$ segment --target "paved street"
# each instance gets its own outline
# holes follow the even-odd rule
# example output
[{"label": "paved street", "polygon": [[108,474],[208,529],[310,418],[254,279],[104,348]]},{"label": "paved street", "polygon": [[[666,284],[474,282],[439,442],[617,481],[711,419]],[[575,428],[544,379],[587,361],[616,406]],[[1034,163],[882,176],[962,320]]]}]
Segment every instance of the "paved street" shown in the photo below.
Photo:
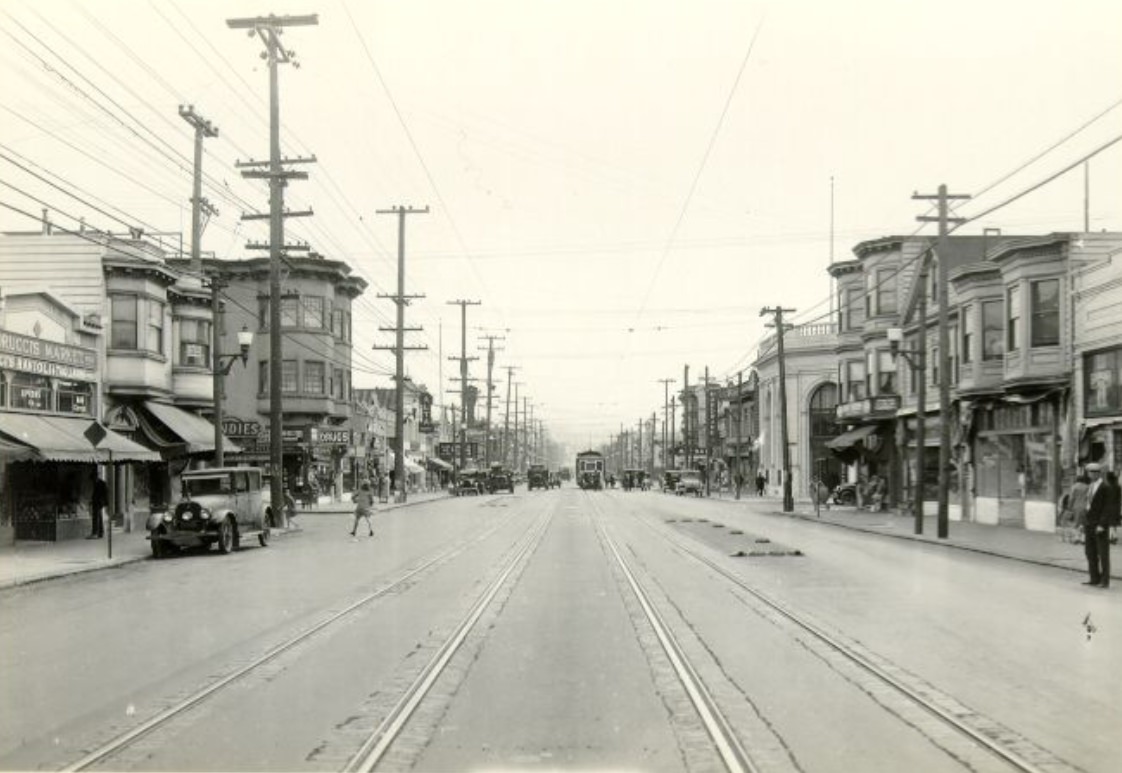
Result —
[{"label": "paved street", "polygon": [[[419,497],[405,506],[383,506],[375,517],[375,538],[349,538],[350,516],[341,506],[301,512],[296,529],[263,548],[254,545],[229,556],[193,553],[151,561],[134,535],[123,535],[118,563],[83,565],[84,572],[13,585],[0,589],[0,614],[19,623],[0,634],[0,679],[23,700],[0,709],[0,768],[64,767],[203,690],[215,690],[136,741],[115,748],[94,764],[115,769],[211,770],[216,769],[338,770],[373,752],[375,769],[548,768],[682,770],[734,769],[739,753],[763,770],[1010,770],[969,731],[1043,770],[1109,771],[1122,763],[1112,732],[1122,719],[1122,677],[1110,666],[1122,643],[1122,608],[1115,591],[1083,587],[1077,547],[1019,530],[952,523],[950,540],[915,539],[899,515],[838,509],[782,515],[775,501],[683,498],[652,492],[523,491],[511,496]],[[56,549],[56,574],[78,566],[64,556],[93,542]],[[965,724],[954,731],[914,694]]]}]

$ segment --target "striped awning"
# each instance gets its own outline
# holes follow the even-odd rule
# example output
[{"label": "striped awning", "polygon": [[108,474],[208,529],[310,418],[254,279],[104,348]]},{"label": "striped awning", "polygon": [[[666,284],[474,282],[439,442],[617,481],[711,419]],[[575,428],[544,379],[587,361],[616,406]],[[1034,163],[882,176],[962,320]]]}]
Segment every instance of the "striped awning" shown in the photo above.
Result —
[{"label": "striped awning", "polygon": [[111,430],[103,428],[105,434],[96,448],[84,434],[95,421],[91,418],[86,418],[31,414],[3,413],[0,417],[0,439],[10,440],[34,450],[33,459],[44,461],[101,463],[110,462],[161,461],[160,455]]}]

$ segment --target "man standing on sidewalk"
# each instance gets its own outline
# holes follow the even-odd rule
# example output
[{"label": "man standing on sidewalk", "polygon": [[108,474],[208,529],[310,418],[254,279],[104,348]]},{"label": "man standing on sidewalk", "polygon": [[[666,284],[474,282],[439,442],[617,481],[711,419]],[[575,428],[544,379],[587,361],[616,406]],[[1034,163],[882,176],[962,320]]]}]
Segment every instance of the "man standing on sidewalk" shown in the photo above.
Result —
[{"label": "man standing on sidewalk", "polygon": [[103,516],[103,511],[108,502],[108,491],[105,481],[101,479],[96,465],[93,472],[93,488],[91,506],[91,532],[86,539],[95,539],[104,537]]},{"label": "man standing on sidewalk", "polygon": [[1109,539],[1109,529],[1114,516],[1114,511],[1119,505],[1119,495],[1113,486],[1103,480],[1101,464],[1091,462],[1085,468],[1091,479],[1089,494],[1089,504],[1085,520],[1085,554],[1088,560],[1089,580],[1083,584],[1104,587],[1109,587],[1110,573]]}]

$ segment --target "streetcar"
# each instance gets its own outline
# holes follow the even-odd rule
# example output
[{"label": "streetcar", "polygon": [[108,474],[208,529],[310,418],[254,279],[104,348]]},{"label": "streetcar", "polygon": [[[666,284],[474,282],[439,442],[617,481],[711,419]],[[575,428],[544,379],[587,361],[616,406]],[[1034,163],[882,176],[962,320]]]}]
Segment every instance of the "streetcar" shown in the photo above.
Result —
[{"label": "streetcar", "polygon": [[596,451],[588,450],[577,454],[575,462],[576,479],[580,488],[586,490],[602,490],[605,486],[605,460],[603,454]]}]

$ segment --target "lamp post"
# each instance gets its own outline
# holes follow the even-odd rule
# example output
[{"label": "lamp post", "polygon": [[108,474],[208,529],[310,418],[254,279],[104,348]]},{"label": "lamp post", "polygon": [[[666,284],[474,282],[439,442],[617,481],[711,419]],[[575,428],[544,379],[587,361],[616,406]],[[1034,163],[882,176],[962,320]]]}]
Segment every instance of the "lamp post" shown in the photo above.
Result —
[{"label": "lamp post", "polygon": [[[926,361],[926,304],[923,299],[927,293],[925,289],[921,291],[920,313],[921,331],[920,343],[917,350],[909,352],[900,349],[903,331],[899,328],[888,328],[887,333],[891,353],[893,357],[903,357],[910,367],[914,377],[918,378],[917,391],[916,436],[916,472],[913,493],[913,505],[914,533],[918,535],[923,533],[925,443]],[[925,288],[926,271],[921,274],[921,287]]]},{"label": "lamp post", "polygon": [[213,394],[214,404],[215,452],[215,467],[224,467],[224,459],[223,412],[222,403],[224,395],[224,379],[229,373],[235,361],[240,358],[244,366],[248,361],[249,350],[252,346],[254,335],[244,324],[242,330],[238,332],[237,336],[240,352],[233,354],[219,354],[217,350],[218,335],[216,327],[215,340],[215,350],[213,374],[214,384]]}]

